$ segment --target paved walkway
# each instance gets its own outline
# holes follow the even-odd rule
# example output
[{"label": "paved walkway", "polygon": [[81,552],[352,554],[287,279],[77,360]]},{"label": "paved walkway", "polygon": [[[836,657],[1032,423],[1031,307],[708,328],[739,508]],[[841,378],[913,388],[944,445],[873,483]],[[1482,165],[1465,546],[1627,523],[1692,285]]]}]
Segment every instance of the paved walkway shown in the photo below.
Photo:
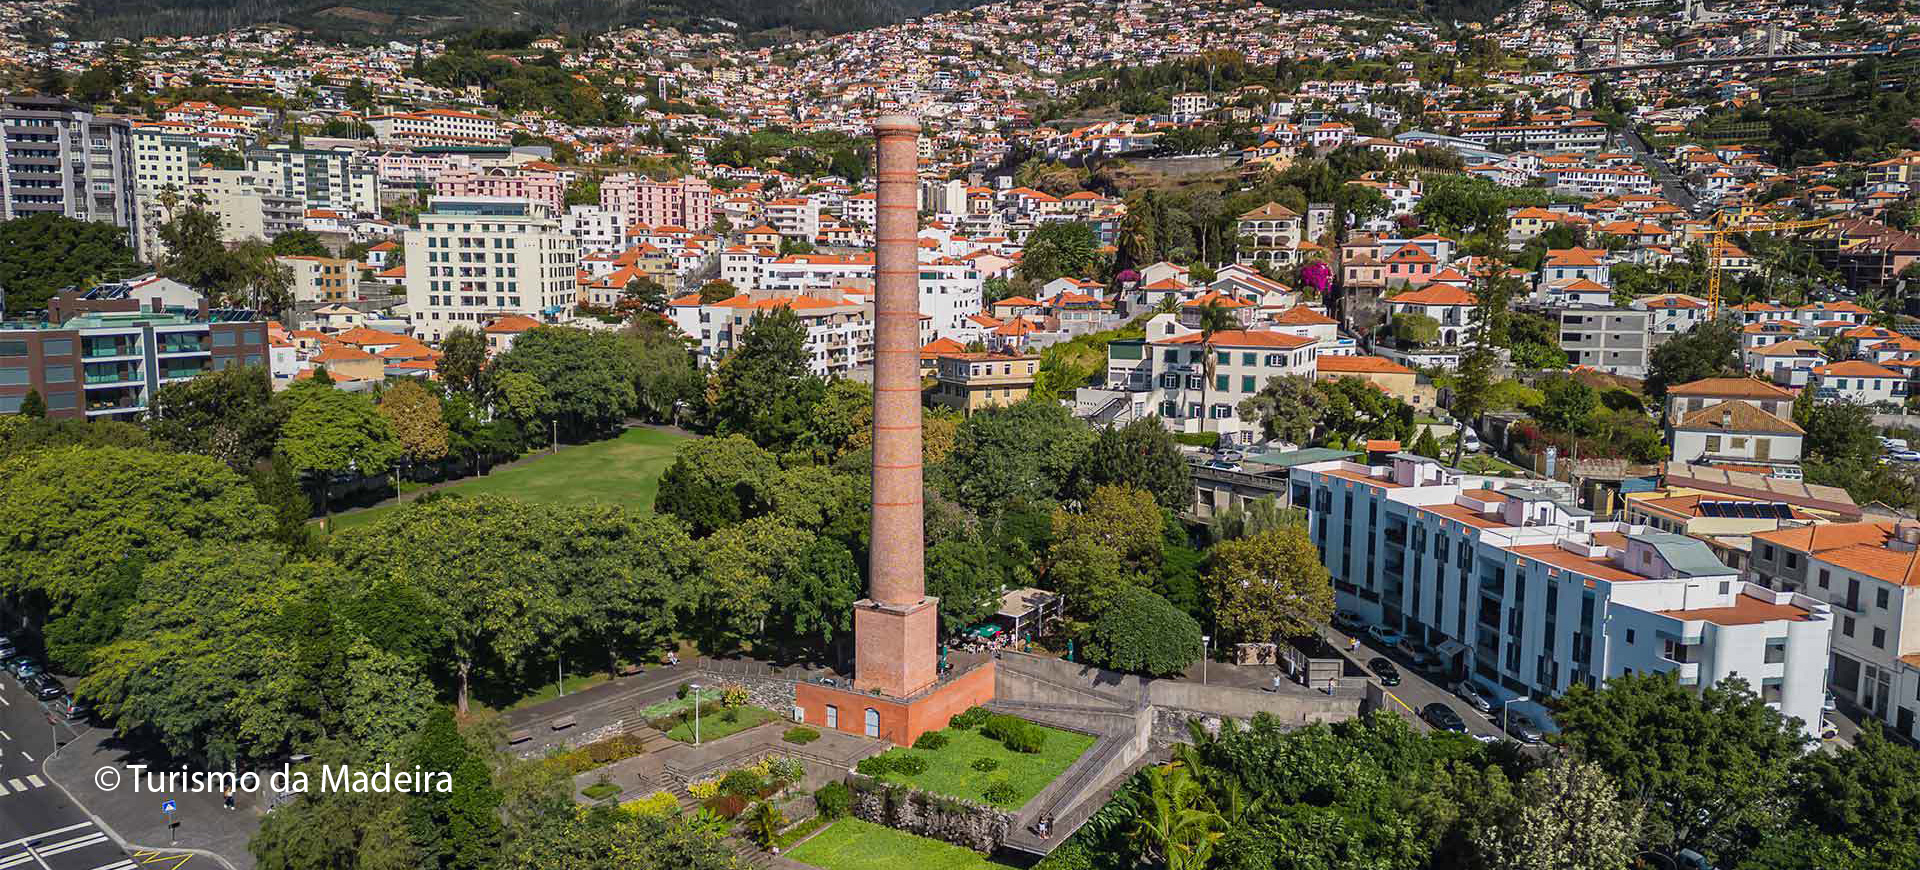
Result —
[{"label": "paved walkway", "polygon": [[[246,847],[265,813],[265,794],[237,794],[235,811],[225,810],[219,793],[188,793],[170,790],[149,791],[143,783],[136,789],[128,764],[146,764],[146,759],[133,756],[109,731],[94,728],[47,760],[45,771],[92,815],[102,820],[133,847],[191,849],[211,853],[236,870],[251,870],[255,862]],[[118,771],[117,788],[105,790],[95,778],[103,768]],[[160,805],[167,799],[176,802],[172,828]]]}]

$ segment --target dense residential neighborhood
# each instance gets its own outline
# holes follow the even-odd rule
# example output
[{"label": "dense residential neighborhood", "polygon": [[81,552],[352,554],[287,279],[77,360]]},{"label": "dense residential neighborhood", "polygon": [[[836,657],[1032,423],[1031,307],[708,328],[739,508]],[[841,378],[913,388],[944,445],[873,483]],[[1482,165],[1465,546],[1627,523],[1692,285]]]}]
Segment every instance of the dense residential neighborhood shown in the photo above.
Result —
[{"label": "dense residential neighborhood", "polygon": [[1241,0],[1027,0],[821,4],[352,3],[16,0],[0,4],[0,771],[0,869],[120,870],[195,862],[237,870],[1280,869],[1859,870],[1920,867],[1920,9],[1907,0],[1752,4],[1651,0],[1282,4]]}]

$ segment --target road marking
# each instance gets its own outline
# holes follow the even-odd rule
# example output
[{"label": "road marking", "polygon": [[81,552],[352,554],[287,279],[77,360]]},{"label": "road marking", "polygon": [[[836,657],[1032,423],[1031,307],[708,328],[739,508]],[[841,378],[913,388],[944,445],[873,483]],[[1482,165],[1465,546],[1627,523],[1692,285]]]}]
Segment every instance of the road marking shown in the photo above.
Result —
[{"label": "road marking", "polygon": [[0,796],[4,796],[5,794],[9,793],[4,785],[0,785]]},{"label": "road marking", "polygon": [[88,827],[93,824],[89,821],[77,823],[63,827],[25,836],[12,841],[0,843],[0,848],[10,847],[39,839]]},{"label": "road marking", "polygon": [[123,870],[137,866],[133,860],[123,860],[93,868],[93,870]]},{"label": "road marking", "polygon": [[0,739],[11,740],[11,737],[4,731],[0,729]]},{"label": "road marking", "polygon": [[164,863],[170,861],[174,862],[172,870],[176,870],[192,857],[192,853],[178,853],[170,854],[154,851],[141,851],[134,853],[134,859],[139,859],[140,863],[149,865]]},{"label": "road marking", "polygon": [[107,842],[108,838],[105,833],[96,832],[47,848],[40,848],[36,850],[43,856],[48,856],[60,854],[100,843]]},{"label": "road marking", "polygon": [[[46,784],[39,776],[30,774],[26,778],[29,784],[36,788],[44,787]],[[33,759],[29,758],[30,762]]]},{"label": "road marking", "polygon": [[7,784],[17,791],[24,791],[27,787],[21,780],[17,778],[9,779]]},{"label": "road marking", "polygon": [[28,753],[23,750],[20,754],[24,757],[27,762],[33,762],[35,759]]}]

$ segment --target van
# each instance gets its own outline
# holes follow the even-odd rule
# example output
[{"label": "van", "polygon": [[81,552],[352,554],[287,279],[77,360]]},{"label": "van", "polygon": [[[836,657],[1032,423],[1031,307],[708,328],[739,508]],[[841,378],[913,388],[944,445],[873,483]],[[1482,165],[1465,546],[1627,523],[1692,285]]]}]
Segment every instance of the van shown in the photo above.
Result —
[{"label": "van", "polygon": [[1907,451],[1909,448],[1908,440],[1903,439],[1883,437],[1880,440],[1886,452],[1890,453]]}]

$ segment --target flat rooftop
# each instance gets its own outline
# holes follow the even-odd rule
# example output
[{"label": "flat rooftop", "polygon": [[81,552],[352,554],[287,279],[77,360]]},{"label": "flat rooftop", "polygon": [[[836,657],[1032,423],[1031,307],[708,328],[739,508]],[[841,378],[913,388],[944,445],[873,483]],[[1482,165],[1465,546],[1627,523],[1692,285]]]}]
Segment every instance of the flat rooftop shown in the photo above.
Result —
[{"label": "flat rooftop", "polygon": [[1734,605],[1726,607],[1670,611],[1657,611],[1660,615],[1682,620],[1707,622],[1724,626],[1750,625],[1776,621],[1807,621],[1812,614],[1803,608],[1791,605],[1773,604],[1744,594],[1736,596]]}]

